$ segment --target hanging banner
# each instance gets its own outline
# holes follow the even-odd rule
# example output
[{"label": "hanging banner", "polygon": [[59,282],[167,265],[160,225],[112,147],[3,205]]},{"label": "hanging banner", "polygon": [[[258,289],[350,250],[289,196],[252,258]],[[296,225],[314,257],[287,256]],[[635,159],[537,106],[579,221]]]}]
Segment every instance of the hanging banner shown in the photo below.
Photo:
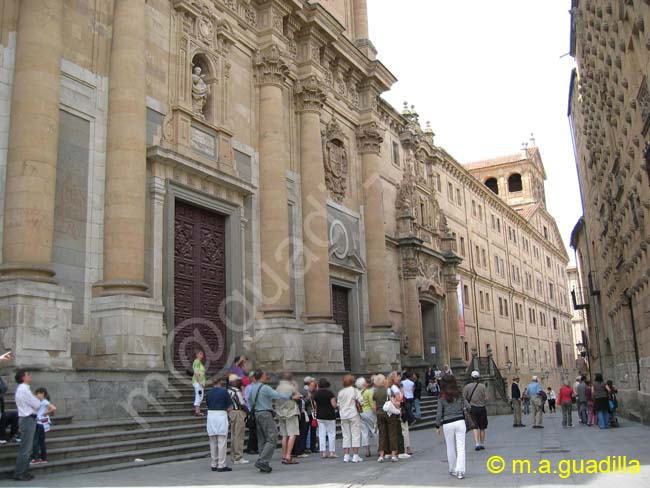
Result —
[{"label": "hanging banner", "polygon": [[458,301],[458,305],[460,336],[462,337],[466,337],[465,321],[464,314],[464,305],[463,288],[461,274],[457,275],[458,283],[457,291]]}]

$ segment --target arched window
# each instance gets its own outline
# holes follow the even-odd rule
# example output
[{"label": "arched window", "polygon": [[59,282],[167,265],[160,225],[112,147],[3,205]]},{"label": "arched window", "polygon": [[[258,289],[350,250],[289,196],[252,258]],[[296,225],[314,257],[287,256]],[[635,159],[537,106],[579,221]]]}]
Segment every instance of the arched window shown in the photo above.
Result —
[{"label": "arched window", "polygon": [[485,182],[485,186],[487,186],[493,193],[498,194],[499,194],[498,183],[496,178],[492,177],[488,178]]},{"label": "arched window", "polygon": [[517,173],[513,173],[515,174],[510,175],[508,179],[508,191],[511,192],[519,192],[523,190],[521,174]]}]

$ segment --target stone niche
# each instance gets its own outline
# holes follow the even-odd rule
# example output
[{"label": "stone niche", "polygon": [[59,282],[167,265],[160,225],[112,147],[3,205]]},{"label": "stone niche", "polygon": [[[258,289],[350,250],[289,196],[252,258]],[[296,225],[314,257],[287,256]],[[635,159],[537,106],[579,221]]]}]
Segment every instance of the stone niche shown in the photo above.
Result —
[{"label": "stone niche", "polygon": [[177,62],[172,66],[170,77],[172,87],[171,110],[163,124],[163,145],[186,157],[203,165],[208,169],[214,170],[238,177],[232,145],[233,134],[229,121],[230,76],[231,64],[229,60],[231,46],[237,42],[230,23],[215,8],[213,2],[176,0],[175,6],[173,41]]}]

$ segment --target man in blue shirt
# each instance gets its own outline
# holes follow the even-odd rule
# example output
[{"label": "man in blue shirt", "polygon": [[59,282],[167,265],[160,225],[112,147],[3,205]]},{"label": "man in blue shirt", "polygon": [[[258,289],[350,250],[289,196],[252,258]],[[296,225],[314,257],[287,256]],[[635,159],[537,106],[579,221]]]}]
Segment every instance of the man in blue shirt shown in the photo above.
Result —
[{"label": "man in blue shirt", "polygon": [[209,436],[211,457],[211,471],[224,472],[232,471],[232,468],[226,466],[228,426],[228,413],[233,407],[231,398],[228,392],[223,386],[223,378],[217,378],[214,382],[214,388],[211,389],[206,396],[206,402],[208,410],[207,421],[207,431]]},{"label": "man in blue shirt", "polygon": [[540,395],[542,388],[538,381],[537,376],[533,376],[530,384],[527,386],[526,390],[531,402],[533,409],[532,408],[533,420],[533,428],[543,428],[543,410],[542,410],[544,401]]},{"label": "man in blue shirt", "polygon": [[255,378],[257,382],[251,389],[249,396],[249,403],[251,411],[255,412],[258,439],[259,457],[254,465],[263,473],[270,473],[272,469],[269,463],[272,458],[275,447],[277,443],[278,435],[277,427],[273,415],[273,400],[298,400],[302,397],[299,393],[293,396],[283,394],[278,392],[266,384],[268,380],[266,372],[262,370],[255,371]]}]

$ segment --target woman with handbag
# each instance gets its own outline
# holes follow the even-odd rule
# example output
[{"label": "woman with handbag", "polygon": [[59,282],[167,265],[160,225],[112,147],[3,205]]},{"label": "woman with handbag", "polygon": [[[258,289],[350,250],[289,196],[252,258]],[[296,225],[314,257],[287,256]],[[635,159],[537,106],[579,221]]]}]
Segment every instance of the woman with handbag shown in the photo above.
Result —
[{"label": "woman with handbag", "polygon": [[376,413],[377,418],[378,442],[378,462],[383,464],[385,453],[390,452],[394,461],[398,461],[398,439],[399,419],[399,413],[395,416],[391,416],[385,408],[390,406],[390,398],[387,387],[386,379],[382,374],[374,375],[373,382],[374,387],[373,400],[373,408]]},{"label": "woman with handbag", "polygon": [[[364,460],[359,455],[359,449],[361,442],[361,419],[360,414],[362,410],[362,399],[360,393],[355,387],[355,378],[351,375],[344,375],[342,382],[343,388],[339,391],[337,401],[341,422],[341,427],[343,440],[344,462],[358,463]],[[350,450],[354,454],[350,457]]]},{"label": "woman with handbag", "polygon": [[472,418],[469,413],[470,405],[465,399],[455,377],[446,373],[441,379],[441,392],[438,400],[436,421],[435,422],[437,436],[441,435],[441,426],[444,433],[447,451],[447,457],[450,475],[459,479],[463,479],[465,475],[465,437],[467,429],[466,422],[473,424]]}]

